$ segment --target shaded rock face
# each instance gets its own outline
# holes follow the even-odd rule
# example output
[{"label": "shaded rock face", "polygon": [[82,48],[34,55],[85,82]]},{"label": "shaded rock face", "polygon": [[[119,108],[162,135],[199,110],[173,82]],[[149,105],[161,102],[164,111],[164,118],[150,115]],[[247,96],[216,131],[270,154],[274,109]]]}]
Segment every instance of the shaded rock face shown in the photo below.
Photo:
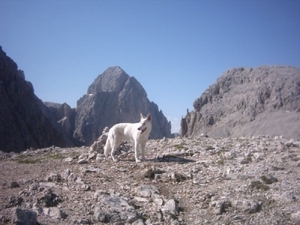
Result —
[{"label": "shaded rock face", "polygon": [[16,63],[10,58],[6,54],[0,46],[0,138],[0,150],[8,152],[9,151],[20,151],[25,150],[28,148],[37,148],[46,147],[54,145],[63,146],[67,144],[63,137],[52,124],[47,115],[45,107],[40,100],[35,96],[33,87],[31,83],[25,80],[25,76],[23,71],[19,70]]},{"label": "shaded rock face", "polygon": [[300,139],[300,68],[284,66],[264,66],[256,68],[239,68],[231,69],[226,72],[198,98],[194,102],[194,111],[188,112],[181,122],[181,134],[191,136],[203,133],[216,137],[222,137],[233,136],[231,137],[262,135],[268,135],[272,136],[281,135],[288,138]]},{"label": "shaded rock face", "polygon": [[68,144],[68,146],[74,146],[74,143],[77,141],[73,139],[73,135],[75,127],[74,128],[75,124],[76,110],[71,108],[68,104],[65,103],[61,104],[48,102],[44,102],[44,105],[48,107],[46,107],[46,112],[51,120],[52,122],[62,134],[64,138]]},{"label": "shaded rock face", "polygon": [[75,121],[75,126],[74,139],[76,139],[78,144],[90,145],[101,135],[102,131],[106,126],[111,127],[116,123],[127,122],[139,122],[140,112],[145,115],[150,112],[152,115],[152,131],[149,138],[156,138],[171,137],[171,124],[167,120],[156,104],[148,100],[146,92],[138,81],[124,72],[120,67],[110,67],[105,72],[98,76],[88,89],[87,94],[80,98],[77,103],[77,113]]}]

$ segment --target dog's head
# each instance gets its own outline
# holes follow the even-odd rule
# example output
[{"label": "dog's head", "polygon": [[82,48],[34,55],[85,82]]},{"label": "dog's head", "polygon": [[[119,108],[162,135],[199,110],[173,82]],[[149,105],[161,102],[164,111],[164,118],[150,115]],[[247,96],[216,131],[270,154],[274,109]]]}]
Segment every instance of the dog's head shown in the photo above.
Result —
[{"label": "dog's head", "polygon": [[140,120],[140,127],[139,125],[138,130],[140,130],[141,134],[142,134],[147,130],[149,133],[151,130],[152,126],[151,122],[152,118],[150,112],[145,118],[141,113],[140,115],[141,119]]}]

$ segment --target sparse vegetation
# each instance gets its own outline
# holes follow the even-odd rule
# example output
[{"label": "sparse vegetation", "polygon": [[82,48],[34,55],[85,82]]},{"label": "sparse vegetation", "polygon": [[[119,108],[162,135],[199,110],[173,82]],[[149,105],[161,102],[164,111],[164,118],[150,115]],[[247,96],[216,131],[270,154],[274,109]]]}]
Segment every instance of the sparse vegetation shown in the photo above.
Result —
[{"label": "sparse vegetation", "polygon": [[285,170],[285,168],[276,166],[271,166],[271,169],[275,171]]},{"label": "sparse vegetation", "polygon": [[174,145],[174,147],[178,150],[185,149],[189,149],[185,147],[185,144],[187,143],[183,142],[182,143]]},{"label": "sparse vegetation", "polygon": [[218,161],[217,159],[217,164],[223,166],[224,166],[225,162],[224,155],[223,157],[224,150],[219,150],[217,153],[217,154],[219,157]]},{"label": "sparse vegetation", "polygon": [[34,164],[42,162],[43,161],[39,158],[34,159],[32,158],[27,158],[19,157],[21,158],[17,158],[16,160],[18,163],[25,164]]},{"label": "sparse vegetation", "polygon": [[45,156],[45,158],[48,158],[56,160],[60,159],[64,159],[65,157],[60,153],[51,154],[53,153],[47,153]]},{"label": "sparse vegetation", "polygon": [[265,183],[267,184],[271,184],[275,182],[278,182],[278,179],[274,177],[271,177],[271,178],[264,175],[262,177],[261,175],[261,180]]},{"label": "sparse vegetation", "polygon": [[258,181],[252,181],[250,185],[250,188],[253,189],[260,189],[265,191],[269,189],[269,186],[268,186],[257,180]]},{"label": "sparse vegetation", "polygon": [[208,146],[207,145],[206,150],[213,150],[216,149],[212,146]]}]

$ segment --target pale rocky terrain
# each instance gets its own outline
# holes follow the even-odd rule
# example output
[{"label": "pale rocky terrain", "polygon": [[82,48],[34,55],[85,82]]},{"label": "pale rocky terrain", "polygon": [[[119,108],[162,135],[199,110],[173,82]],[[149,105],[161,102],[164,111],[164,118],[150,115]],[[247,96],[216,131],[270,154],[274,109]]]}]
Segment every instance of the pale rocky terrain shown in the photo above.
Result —
[{"label": "pale rocky terrain", "polygon": [[133,224],[137,225],[148,224],[283,224],[300,224],[300,142],[279,137],[272,138],[264,136],[244,138],[211,138],[204,135],[191,138],[183,138],[151,140],[147,143],[146,161],[138,164],[134,162],[134,154],[130,145],[125,144],[118,154],[119,161],[115,163],[110,158],[105,159],[103,154],[94,151],[87,147],[65,148],[55,147],[25,151],[21,153],[0,153],[0,224],[119,224]]}]

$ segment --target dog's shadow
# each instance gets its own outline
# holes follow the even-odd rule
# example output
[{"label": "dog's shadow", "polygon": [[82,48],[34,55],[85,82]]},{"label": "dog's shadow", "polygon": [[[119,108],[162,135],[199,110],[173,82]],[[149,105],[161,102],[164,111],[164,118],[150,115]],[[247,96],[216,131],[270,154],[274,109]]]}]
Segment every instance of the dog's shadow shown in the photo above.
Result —
[{"label": "dog's shadow", "polygon": [[175,162],[179,164],[193,163],[197,162],[194,160],[185,158],[174,155],[163,155],[162,157],[158,157],[153,159],[154,162]]},{"label": "dog's shadow", "polygon": [[[179,164],[194,163],[197,161],[190,159],[188,159],[181,157],[173,155],[163,155],[163,156],[150,159],[146,159],[145,162],[167,162],[169,163],[174,162]],[[119,159],[119,161],[124,161],[135,162],[135,161],[134,157],[133,159]]]}]

